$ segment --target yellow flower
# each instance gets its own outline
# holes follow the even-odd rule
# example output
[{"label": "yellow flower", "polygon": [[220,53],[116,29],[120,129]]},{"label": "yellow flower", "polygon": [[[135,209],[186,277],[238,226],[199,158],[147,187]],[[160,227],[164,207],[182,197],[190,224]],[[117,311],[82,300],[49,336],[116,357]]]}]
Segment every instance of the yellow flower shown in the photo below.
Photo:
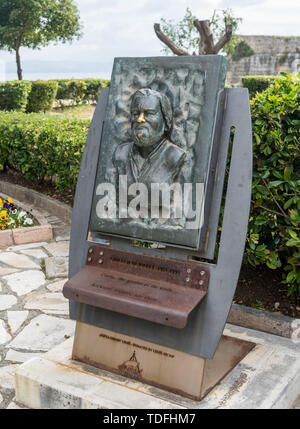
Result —
[{"label": "yellow flower", "polygon": [[1,198],[0,199],[0,209],[4,208],[3,207],[3,202]]},{"label": "yellow flower", "polygon": [[8,202],[14,204],[14,202],[9,196],[7,199]]},{"label": "yellow flower", "polygon": [[5,220],[8,218],[7,211],[6,210],[2,210],[0,214],[0,218],[2,219],[6,219]]}]

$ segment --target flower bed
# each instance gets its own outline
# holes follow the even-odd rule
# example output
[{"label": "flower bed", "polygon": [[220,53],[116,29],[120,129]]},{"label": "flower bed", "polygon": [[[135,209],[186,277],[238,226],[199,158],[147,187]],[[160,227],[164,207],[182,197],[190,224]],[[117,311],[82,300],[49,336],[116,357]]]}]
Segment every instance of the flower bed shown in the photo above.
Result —
[{"label": "flower bed", "polygon": [[53,236],[51,225],[46,220],[39,212],[22,203],[12,199],[8,196],[2,195],[0,198],[0,248],[1,248],[13,245],[18,245],[47,240],[51,240]]},{"label": "flower bed", "polygon": [[9,197],[6,199],[0,197],[0,230],[4,230],[17,228],[22,227],[28,227],[33,225],[34,221],[29,213],[21,209],[18,209],[13,200]]}]

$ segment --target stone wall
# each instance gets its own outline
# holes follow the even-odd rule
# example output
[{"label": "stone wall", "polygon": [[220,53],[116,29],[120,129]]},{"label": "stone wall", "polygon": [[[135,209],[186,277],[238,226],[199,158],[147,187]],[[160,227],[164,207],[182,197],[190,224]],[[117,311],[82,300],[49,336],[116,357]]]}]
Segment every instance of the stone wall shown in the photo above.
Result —
[{"label": "stone wall", "polygon": [[230,85],[240,85],[240,77],[244,75],[277,75],[281,72],[292,73],[300,73],[300,37],[259,36],[239,36],[256,52],[252,56],[239,59],[241,60],[235,61],[229,60],[227,79],[227,83]]}]

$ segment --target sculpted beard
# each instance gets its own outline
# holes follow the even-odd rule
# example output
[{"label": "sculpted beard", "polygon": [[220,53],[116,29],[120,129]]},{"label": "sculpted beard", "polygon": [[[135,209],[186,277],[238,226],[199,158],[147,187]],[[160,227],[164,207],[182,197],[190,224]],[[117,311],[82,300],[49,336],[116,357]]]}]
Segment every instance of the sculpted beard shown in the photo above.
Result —
[{"label": "sculpted beard", "polygon": [[163,138],[164,132],[164,128],[163,124],[155,130],[147,123],[137,124],[139,123],[135,123],[132,127],[132,136],[134,143],[138,146],[142,147],[155,145],[157,143]]}]

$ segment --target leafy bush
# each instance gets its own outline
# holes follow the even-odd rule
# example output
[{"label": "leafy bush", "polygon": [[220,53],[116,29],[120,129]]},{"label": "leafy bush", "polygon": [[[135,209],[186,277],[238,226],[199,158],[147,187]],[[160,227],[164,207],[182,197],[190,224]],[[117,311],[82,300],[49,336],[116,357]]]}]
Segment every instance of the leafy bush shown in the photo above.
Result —
[{"label": "leafy bush", "polygon": [[0,112],[0,164],[21,172],[27,178],[36,181],[40,181],[46,178],[55,178],[56,182],[56,186],[60,189],[69,188],[75,188],[81,160],[82,153],[86,139],[90,122],[86,120],[70,120],[55,116],[50,116],[43,114],[29,113],[31,114]]},{"label": "leafy bush", "polygon": [[59,100],[73,100],[76,104],[82,101],[88,101],[97,102],[102,88],[109,86],[110,80],[88,78],[90,79],[81,79],[83,80],[75,79],[70,80],[64,79],[55,80],[58,82],[58,89],[56,98]]},{"label": "leafy bush", "polygon": [[257,92],[261,92],[268,88],[271,83],[273,83],[275,79],[279,78],[275,76],[242,76],[241,79],[242,85],[244,88],[248,88],[250,97],[251,98],[255,96]]},{"label": "leafy bush", "polygon": [[231,56],[231,57],[233,61],[237,61],[241,59],[241,58],[248,57],[252,56],[255,52],[254,51],[246,42],[242,41],[235,47],[235,48]]},{"label": "leafy bush", "polygon": [[95,103],[98,101],[100,95],[101,89],[106,87],[108,86],[110,82],[109,80],[100,79],[96,79],[88,78],[90,79],[85,79],[84,81],[86,85],[86,89],[84,97],[84,100],[89,101],[91,101]]},{"label": "leafy bush", "polygon": [[82,80],[72,80],[68,82],[67,81],[67,85],[69,90],[70,99],[74,100],[76,102],[74,103],[78,103],[81,102],[84,97],[86,88],[86,85],[84,81]]},{"label": "leafy bush", "polygon": [[56,99],[61,100],[69,99],[69,91],[67,83],[70,80],[66,79],[56,79],[58,86],[56,97]]},{"label": "leafy bush", "polygon": [[58,83],[54,81],[33,81],[30,93],[26,110],[28,112],[45,112],[51,110],[54,102],[58,87]]},{"label": "leafy bush", "polygon": [[85,95],[86,85],[84,81],[84,80],[75,79],[67,80],[61,79],[63,80],[57,80],[58,84],[57,99],[61,100],[64,99],[72,100],[76,103],[77,103],[81,102]]},{"label": "leafy bush", "polygon": [[0,110],[8,110],[25,111],[26,106],[28,101],[28,97],[31,89],[31,82],[25,81],[8,81],[6,82],[0,82]]},{"label": "leafy bush", "polygon": [[288,294],[300,291],[300,222],[300,179],[299,175],[300,167],[300,113],[299,109],[300,95],[300,73],[296,78],[283,73],[284,77],[277,79],[263,92],[258,94],[251,101],[253,132],[254,165],[252,193],[252,202],[247,241],[246,258],[252,265],[265,264],[272,269],[282,267],[286,272],[286,277],[284,281],[288,286]]}]

